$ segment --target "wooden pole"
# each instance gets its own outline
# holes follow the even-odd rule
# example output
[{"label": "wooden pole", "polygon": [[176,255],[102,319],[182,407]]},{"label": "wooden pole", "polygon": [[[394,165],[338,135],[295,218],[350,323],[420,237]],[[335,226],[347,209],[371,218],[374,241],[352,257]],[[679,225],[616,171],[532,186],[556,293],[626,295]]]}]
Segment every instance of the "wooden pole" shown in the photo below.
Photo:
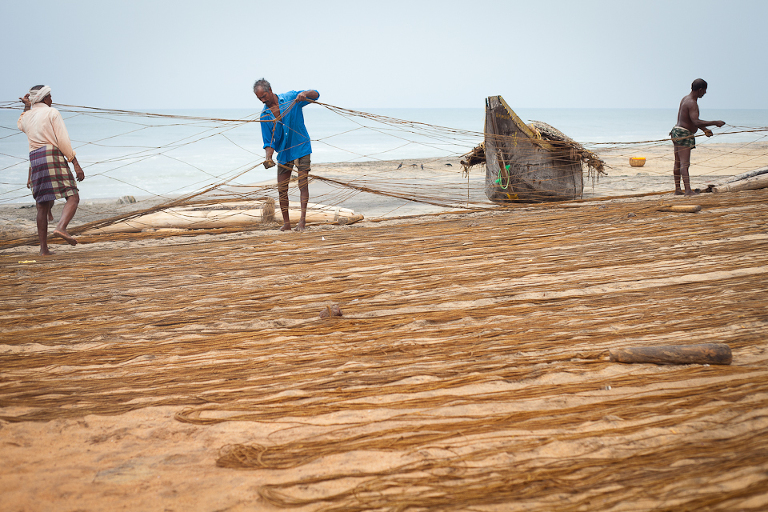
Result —
[{"label": "wooden pole", "polygon": [[712,190],[717,193],[759,189],[768,187],[768,174],[762,174],[750,178],[715,186]]},{"label": "wooden pole", "polygon": [[677,346],[633,347],[609,350],[611,362],[634,363],[677,364],[705,364],[728,365],[732,363],[732,355],[730,347],[725,344],[697,344],[699,345]]},{"label": "wooden pole", "polygon": [[657,211],[665,212],[686,213],[696,213],[702,209],[700,205],[676,205],[674,206],[662,206],[657,209]]}]

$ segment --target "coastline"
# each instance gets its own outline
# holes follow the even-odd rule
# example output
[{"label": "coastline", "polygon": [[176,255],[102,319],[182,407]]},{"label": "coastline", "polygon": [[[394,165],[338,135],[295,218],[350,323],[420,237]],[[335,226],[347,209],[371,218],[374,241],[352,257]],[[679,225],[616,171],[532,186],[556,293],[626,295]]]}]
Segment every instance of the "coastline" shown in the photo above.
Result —
[{"label": "coastline", "polygon": [[[436,158],[333,164],[313,164],[313,175],[396,193],[424,198],[446,196],[453,197],[453,206],[438,206],[385,195],[363,193],[315,180],[310,185],[310,202],[350,208],[364,215],[366,220],[439,213],[458,209],[466,196],[471,204],[489,204],[483,193],[484,167],[478,166],[470,171],[469,192],[457,157]],[[661,194],[671,192],[674,187],[671,172],[673,158],[670,145],[654,145],[631,148],[603,148],[599,154],[606,162],[608,175],[592,180],[585,177],[583,200],[656,193]],[[725,177],[768,165],[768,143],[738,144],[710,144],[705,139],[693,153],[691,169],[692,187],[703,188]],[[168,197],[136,197],[137,203],[118,204],[118,198],[98,199],[82,199],[71,227],[153,207],[173,199]],[[29,203],[0,205],[0,238],[9,239],[36,235],[35,210],[31,196]],[[202,197],[214,198],[257,191],[265,186],[265,195],[277,196],[273,186],[275,179],[259,183],[227,187]],[[630,156],[646,156],[646,164],[642,167],[630,167]],[[292,182],[289,194],[292,201],[298,200],[296,185]],[[58,218],[64,201],[57,201],[53,215]]]}]

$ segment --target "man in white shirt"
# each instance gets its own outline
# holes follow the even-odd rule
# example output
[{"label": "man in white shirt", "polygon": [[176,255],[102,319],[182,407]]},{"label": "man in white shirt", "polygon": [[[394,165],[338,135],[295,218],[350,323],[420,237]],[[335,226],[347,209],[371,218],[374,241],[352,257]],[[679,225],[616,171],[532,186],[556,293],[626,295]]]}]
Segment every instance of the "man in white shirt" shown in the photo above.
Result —
[{"label": "man in white shirt", "polygon": [[78,162],[61,115],[57,109],[53,109],[50,86],[34,86],[21,100],[26,106],[16,125],[28,136],[30,155],[30,166],[27,186],[31,188],[37,205],[37,225],[41,255],[53,254],[48,250],[47,239],[48,222],[53,219],[51,212],[55,199],[66,198],[66,202],[59,222],[53,232],[73,246],[78,243],[66,230],[68,224],[75,215],[79,202],[79,192],[67,162],[72,162],[79,182],[84,179],[84,173]]}]

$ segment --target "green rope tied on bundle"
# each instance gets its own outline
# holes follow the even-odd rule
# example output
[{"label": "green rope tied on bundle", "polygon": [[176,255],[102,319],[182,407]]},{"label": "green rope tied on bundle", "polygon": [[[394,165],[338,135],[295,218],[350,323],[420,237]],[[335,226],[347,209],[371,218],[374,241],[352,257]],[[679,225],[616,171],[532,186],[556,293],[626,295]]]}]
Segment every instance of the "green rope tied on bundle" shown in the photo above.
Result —
[{"label": "green rope tied on bundle", "polygon": [[504,169],[506,172],[506,184],[503,184],[503,180],[501,174],[499,176],[495,181],[496,184],[499,184],[502,189],[505,190],[507,189],[510,183],[511,178],[510,177],[510,164],[506,165]]}]

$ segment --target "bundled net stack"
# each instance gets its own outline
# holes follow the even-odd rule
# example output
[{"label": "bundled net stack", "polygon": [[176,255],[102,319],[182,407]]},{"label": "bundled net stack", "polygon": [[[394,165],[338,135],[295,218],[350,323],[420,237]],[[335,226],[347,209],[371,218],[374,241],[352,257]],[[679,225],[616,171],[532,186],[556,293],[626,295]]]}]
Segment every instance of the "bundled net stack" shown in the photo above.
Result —
[{"label": "bundled net stack", "polygon": [[580,144],[550,125],[540,121],[530,121],[527,126],[536,134],[539,139],[549,141],[553,146],[567,150],[573,155],[578,157],[587,168],[589,177],[596,177],[602,174],[606,174],[605,169],[605,164],[599,156],[593,152],[585,148]]},{"label": "bundled net stack", "polygon": [[[546,141],[556,148],[564,150],[568,152],[571,159],[578,157],[588,170],[588,176],[591,178],[606,174],[605,167],[605,162],[595,153],[585,148],[580,144],[550,125],[546,123],[538,121],[530,121],[528,126],[538,139]],[[484,164],[486,160],[485,151],[485,143],[483,142],[461,157],[461,164],[467,170],[476,165]]]}]

